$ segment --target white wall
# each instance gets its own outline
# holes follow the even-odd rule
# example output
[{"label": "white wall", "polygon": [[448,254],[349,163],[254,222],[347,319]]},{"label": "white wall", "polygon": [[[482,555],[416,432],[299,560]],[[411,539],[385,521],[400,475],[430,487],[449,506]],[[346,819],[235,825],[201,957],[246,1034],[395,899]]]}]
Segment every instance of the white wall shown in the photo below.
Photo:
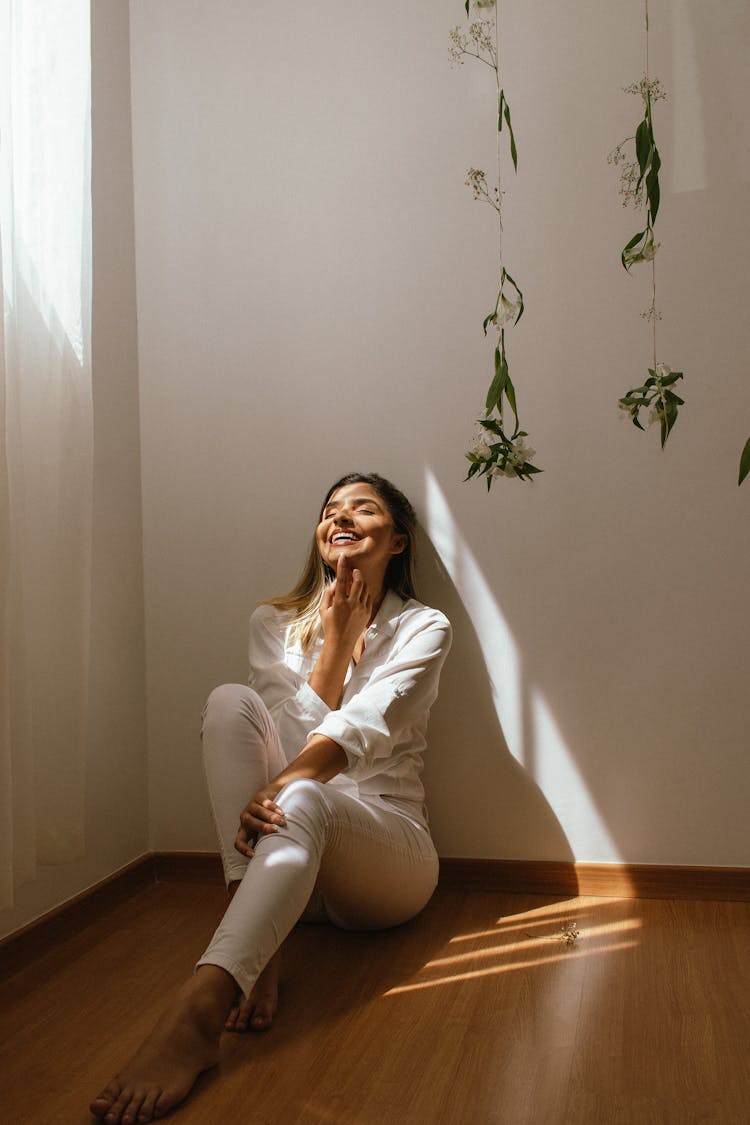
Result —
[{"label": "white wall", "polygon": [[616,399],[645,376],[650,342],[638,312],[648,304],[646,276],[625,276],[618,250],[638,227],[620,205],[606,154],[637,122],[638,104],[620,89],[642,73],[642,26],[638,4],[506,0],[505,79],[520,150],[519,172],[505,196],[508,264],[525,289],[528,313],[511,338],[511,369],[544,476],[530,483],[463,484],[463,454],[484,395],[491,357],[480,328],[494,291],[491,211],[473,203],[462,179],[470,163],[490,169],[494,147],[491,75],[478,65],[453,71],[447,63],[447,31],[464,17],[461,0],[422,0],[416,3],[267,5],[228,0],[131,0],[132,69],[152,844],[157,849],[214,848],[199,762],[198,713],[213,684],[245,677],[245,622],[256,600],[289,587],[296,576],[321,492],[342,471],[375,469],[395,479],[415,500],[430,538],[423,566],[425,597],[446,608],[456,624],[456,644],[433,720],[428,780],[433,823],[441,854],[719,865],[750,864],[746,831],[748,698],[746,634],[750,485],[736,489],[737,458],[750,429],[747,333],[750,177],[749,77],[750,17],[742,1],[670,0],[652,12],[652,64],[671,97],[655,111],[664,168],[660,240],[661,360],[685,371],[686,406],[667,449],[617,418]]},{"label": "white wall", "polygon": [[15,908],[0,911],[0,935],[7,934],[103,878],[148,850],[147,744],[145,722],[144,643],[137,348],[130,117],[128,8],[126,3],[92,3],[92,72],[93,314],[94,490],[91,666],[86,793],[85,855],[76,863],[40,868],[37,880],[19,889]]}]

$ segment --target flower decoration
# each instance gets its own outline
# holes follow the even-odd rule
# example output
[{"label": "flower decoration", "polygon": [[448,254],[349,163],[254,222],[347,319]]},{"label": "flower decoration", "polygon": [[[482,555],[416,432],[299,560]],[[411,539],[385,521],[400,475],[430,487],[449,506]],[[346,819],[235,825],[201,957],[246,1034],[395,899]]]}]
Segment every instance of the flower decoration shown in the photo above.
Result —
[{"label": "flower decoration", "polygon": [[639,209],[645,205],[645,224],[630,240],[621,251],[621,261],[628,274],[635,265],[650,264],[651,282],[651,302],[641,315],[651,326],[652,348],[652,365],[642,386],[630,390],[619,401],[619,406],[638,429],[645,429],[640,420],[641,409],[648,407],[648,423],[659,422],[662,448],[677,421],[678,410],[684,403],[673,388],[676,381],[683,378],[683,372],[672,372],[667,365],[657,361],[657,325],[663,316],[657,306],[655,259],[660,246],[654,235],[654,226],[660,206],[659,176],[661,160],[654,136],[653,104],[667,97],[659,79],[649,77],[649,13],[648,0],[644,0],[645,10],[645,73],[641,79],[623,88],[626,93],[640,98],[643,106],[643,116],[633,136],[620,143],[608,156],[608,162],[620,170],[620,194],[623,205]]},{"label": "flower decoration", "polygon": [[[463,65],[466,58],[472,58],[489,67],[494,72],[497,101],[497,147],[498,175],[496,184],[489,184],[485,171],[472,167],[468,169],[465,182],[476,201],[488,203],[495,211],[498,231],[498,261],[499,283],[494,305],[483,321],[484,336],[491,326],[500,334],[494,349],[494,373],[487,393],[483,417],[478,420],[474,443],[466,455],[470,464],[466,479],[483,476],[489,489],[497,477],[528,479],[542,471],[531,462],[535,452],[525,443],[528,433],[520,428],[516,391],[510,376],[506,343],[506,331],[516,326],[523,315],[524,303],[522,291],[505,266],[502,241],[503,227],[503,192],[501,187],[503,132],[508,137],[508,151],[513,167],[517,170],[518,154],[510,107],[500,80],[498,23],[495,0],[466,0],[465,7],[469,22],[465,29],[454,27],[450,33],[449,57],[452,64]],[[495,10],[495,20],[484,13],[488,10]]]}]

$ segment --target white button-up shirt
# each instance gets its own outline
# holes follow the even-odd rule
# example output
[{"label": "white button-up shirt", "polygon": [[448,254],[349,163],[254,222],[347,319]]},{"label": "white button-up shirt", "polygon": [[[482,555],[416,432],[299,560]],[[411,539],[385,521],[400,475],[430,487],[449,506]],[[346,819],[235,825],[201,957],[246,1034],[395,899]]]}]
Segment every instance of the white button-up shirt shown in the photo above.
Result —
[{"label": "white button-up shirt", "polygon": [[305,651],[290,639],[290,615],[268,605],[259,606],[251,616],[249,650],[250,667],[249,684],[259,693],[272,715],[287,759],[295,757],[313,734],[325,735],[343,748],[347,758],[347,768],[329,782],[365,800],[395,808],[425,825],[424,792],[421,777],[429,711],[437,695],[439,675],[451,642],[451,627],[445,615],[412,599],[405,601],[389,590],[372,624],[365,633],[365,647],[358,664],[350,663],[339,708],[332,711],[307,683],[322,647],[322,636]]}]

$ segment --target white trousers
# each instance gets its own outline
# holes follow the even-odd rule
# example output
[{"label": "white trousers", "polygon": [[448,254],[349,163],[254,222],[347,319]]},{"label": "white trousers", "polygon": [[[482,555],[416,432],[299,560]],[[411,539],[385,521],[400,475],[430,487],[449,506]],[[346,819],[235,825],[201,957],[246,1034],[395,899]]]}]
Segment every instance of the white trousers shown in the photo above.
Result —
[{"label": "white trousers", "polygon": [[251,861],[236,852],[233,845],[239,825],[239,815],[249,798],[287,765],[272,718],[257,692],[243,685],[226,684],[210,695],[204,714],[202,739],[207,782],[227,882],[242,880],[200,963],[218,965],[231,974],[246,997],[258,976],[298,920],[328,921],[347,929],[379,929],[403,923],[418,913],[431,897],[437,881],[438,858],[428,831],[399,813],[351,796],[331,785],[309,780],[295,780],[284,787],[276,798],[286,817],[287,826],[258,840]]}]

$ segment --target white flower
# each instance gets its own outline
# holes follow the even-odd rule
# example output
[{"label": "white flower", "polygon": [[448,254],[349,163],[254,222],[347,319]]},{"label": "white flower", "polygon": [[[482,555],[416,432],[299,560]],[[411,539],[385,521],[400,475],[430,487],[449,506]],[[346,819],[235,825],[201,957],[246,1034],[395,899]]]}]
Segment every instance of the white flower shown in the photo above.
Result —
[{"label": "white flower", "polygon": [[506,452],[507,460],[503,466],[499,461],[492,471],[492,476],[498,476],[513,477],[518,475],[516,470],[522,469],[525,463],[531,461],[535,454],[535,450],[527,446],[522,437],[513,442],[509,442]]},{"label": "white flower", "polygon": [[660,244],[654,241],[652,230],[648,230],[646,234],[645,240],[639,248],[637,245],[627,250],[623,251],[623,257],[626,265],[628,266],[653,259]]},{"label": "white flower", "polygon": [[492,471],[491,476],[496,477],[502,476],[509,477],[514,477],[517,475],[513,467],[510,462],[507,462],[504,468],[498,463]]},{"label": "white flower", "polygon": [[671,369],[668,365],[661,363],[657,363],[655,368],[657,380],[661,380],[665,378],[671,374]]},{"label": "white flower", "polygon": [[652,261],[660,244],[655,242],[653,238],[653,234],[649,231],[649,235],[644,245],[640,255],[640,260],[647,261]]},{"label": "white flower", "polygon": [[491,449],[485,435],[485,431],[482,430],[475,435],[474,442],[470,452],[476,457],[482,460],[488,459],[491,455]]},{"label": "white flower", "polygon": [[507,324],[515,322],[520,314],[521,308],[520,298],[512,302],[502,294],[497,311],[497,315],[496,326],[499,330]]},{"label": "white flower", "polygon": [[524,463],[531,460],[535,454],[535,450],[527,446],[523,439],[519,438],[512,444],[512,449],[509,453],[509,461],[518,467],[522,467]]}]

